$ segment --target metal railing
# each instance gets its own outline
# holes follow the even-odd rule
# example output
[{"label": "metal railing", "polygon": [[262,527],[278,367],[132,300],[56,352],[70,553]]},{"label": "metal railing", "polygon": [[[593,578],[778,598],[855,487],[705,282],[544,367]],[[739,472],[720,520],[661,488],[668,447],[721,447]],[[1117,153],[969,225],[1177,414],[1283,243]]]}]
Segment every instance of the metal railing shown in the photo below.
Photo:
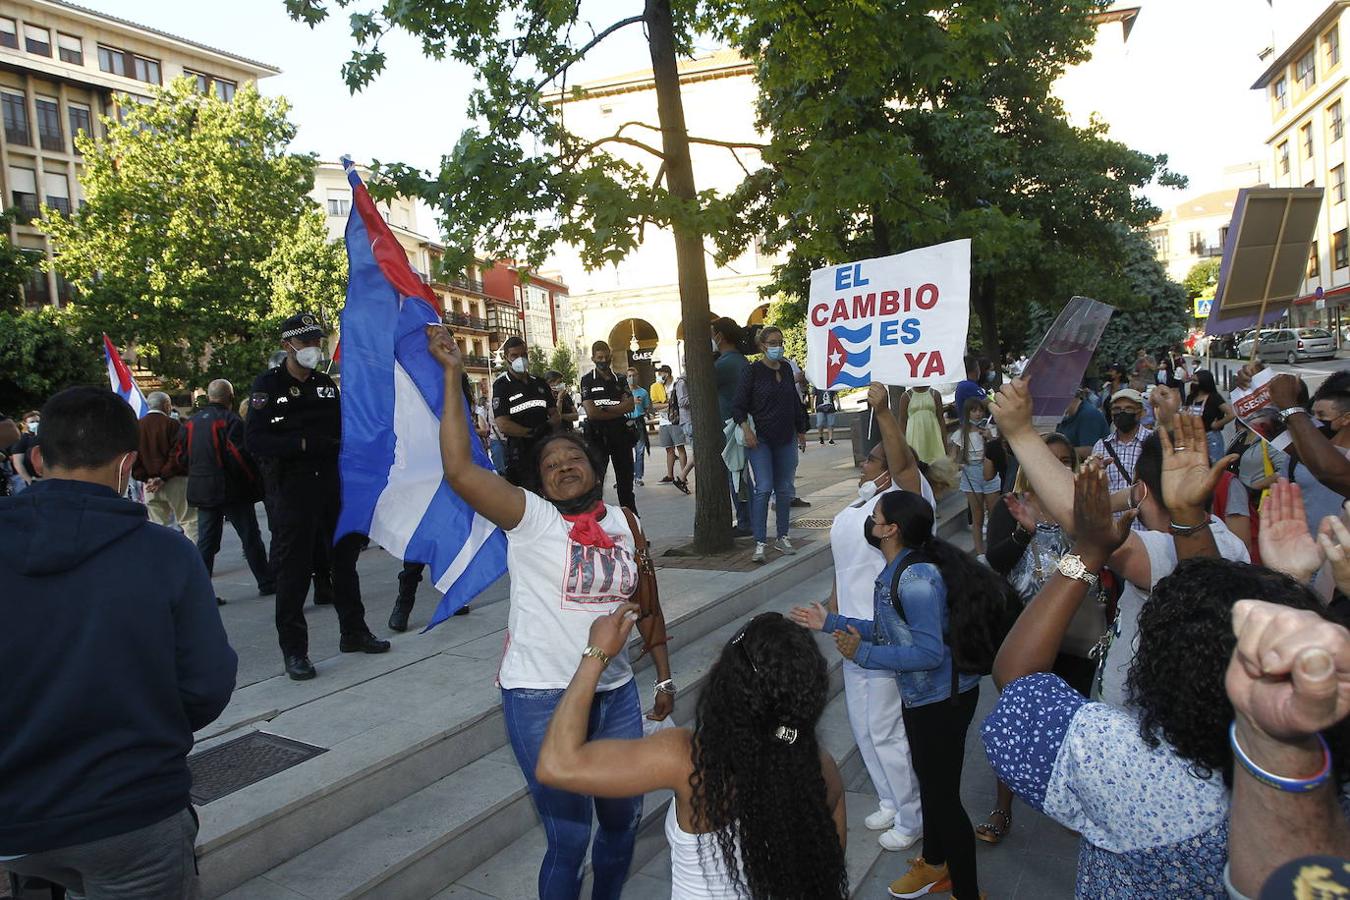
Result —
[{"label": "metal railing", "polygon": [[449,312],[445,314],[444,320],[449,324],[478,330],[487,331],[489,326],[487,319],[458,312]]},{"label": "metal railing", "polygon": [[490,365],[490,358],[485,356],[468,355],[462,357],[466,367],[487,369]]}]

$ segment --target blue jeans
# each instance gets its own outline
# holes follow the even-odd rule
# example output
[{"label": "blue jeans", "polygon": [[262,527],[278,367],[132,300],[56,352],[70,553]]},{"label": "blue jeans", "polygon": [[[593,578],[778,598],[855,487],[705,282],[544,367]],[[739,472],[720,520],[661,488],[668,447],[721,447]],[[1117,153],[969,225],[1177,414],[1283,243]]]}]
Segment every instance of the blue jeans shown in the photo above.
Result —
[{"label": "blue jeans", "polygon": [[[592,900],[619,899],[631,864],[643,798],[602,799],[541,786],[534,776],[545,731],[564,691],[558,690],[508,689],[502,691],[504,716],[508,738],[525,778],[533,802],[545,828],[549,844],[538,875],[539,900],[575,900],[580,896],[582,869],[591,835],[592,807],[598,826],[591,852],[593,877]],[[626,684],[611,691],[597,693],[590,712],[587,739],[639,739],[644,735],[635,679]]]},{"label": "blue jeans", "polygon": [[633,476],[635,480],[643,480],[645,473],[645,452],[647,449],[647,443],[643,440],[639,440],[633,447],[634,457]]},{"label": "blue jeans", "polygon": [[505,450],[503,442],[495,438],[490,440],[489,450],[489,454],[494,467],[499,474],[504,473],[506,469],[505,456]]},{"label": "blue jeans", "polygon": [[767,541],[767,519],[770,494],[775,495],[777,537],[786,537],[789,530],[791,510],[790,504],[794,496],[794,480],[798,462],[799,450],[794,440],[776,447],[761,441],[755,448],[746,450],[754,478],[752,530],[756,541],[762,543]]}]

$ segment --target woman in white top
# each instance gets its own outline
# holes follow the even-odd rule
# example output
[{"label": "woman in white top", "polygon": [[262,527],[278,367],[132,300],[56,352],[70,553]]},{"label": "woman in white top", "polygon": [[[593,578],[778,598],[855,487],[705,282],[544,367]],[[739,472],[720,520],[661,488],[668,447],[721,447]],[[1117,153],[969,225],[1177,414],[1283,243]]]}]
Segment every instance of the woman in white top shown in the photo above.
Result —
[{"label": "woman in white top", "polygon": [[588,740],[587,729],[597,684],[605,677],[607,660],[621,654],[637,612],[631,603],[591,624],[590,643],[552,720],[539,756],[538,775],[541,782],[566,790],[613,797],[664,789],[675,791],[666,826],[672,857],[672,900],[736,900],[740,898],[827,900],[849,897],[844,855],[847,828],[843,785],[834,760],[817,743],[815,730],[828,698],[828,667],[812,636],[776,612],[764,613],[750,620],[724,648],[700,697],[694,729],[670,728],[636,741]]},{"label": "woman in white top", "polygon": [[[527,468],[535,490],[523,490],[472,461],[467,416],[441,415],[440,445],[446,482],[471,508],[507,533],[507,567],[511,577],[507,643],[498,676],[507,734],[549,839],[539,876],[539,896],[545,900],[578,898],[593,816],[599,825],[591,852],[594,877],[593,898],[619,898],[630,865],[641,808],[642,789],[604,799],[542,786],[534,775],[544,731],[571,678],[592,622],[627,603],[639,584],[635,539],[636,518],[602,502],[602,486],[584,443],[575,432],[558,433],[536,444],[537,464]],[[629,658],[621,646],[614,651],[615,661],[593,687],[597,714],[588,725],[591,737],[636,738],[642,736],[641,709]],[[652,719],[664,719],[672,710],[674,693],[660,612],[646,618],[641,629],[659,677]],[[463,370],[461,354],[446,328],[431,325],[427,330],[429,352],[444,367],[447,410],[463,402],[459,389]]]}]

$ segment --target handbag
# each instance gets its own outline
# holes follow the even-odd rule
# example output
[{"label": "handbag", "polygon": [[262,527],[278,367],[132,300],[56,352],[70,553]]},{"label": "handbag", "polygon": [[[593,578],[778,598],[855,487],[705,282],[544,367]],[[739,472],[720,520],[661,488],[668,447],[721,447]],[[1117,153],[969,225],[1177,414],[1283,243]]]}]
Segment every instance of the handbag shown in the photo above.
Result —
[{"label": "handbag", "polygon": [[669,642],[663,613],[660,603],[658,584],[649,551],[649,544],[633,512],[624,506],[623,510],[634,538],[635,550],[634,556],[638,569],[637,587],[632,599],[639,607],[638,631],[643,640],[643,648],[640,657]]}]

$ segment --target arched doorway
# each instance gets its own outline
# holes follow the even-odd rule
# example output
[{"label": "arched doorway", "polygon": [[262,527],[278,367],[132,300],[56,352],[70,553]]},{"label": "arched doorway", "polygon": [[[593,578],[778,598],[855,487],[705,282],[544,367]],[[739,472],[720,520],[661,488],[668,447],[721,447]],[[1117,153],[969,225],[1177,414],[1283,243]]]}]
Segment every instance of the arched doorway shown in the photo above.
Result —
[{"label": "arched doorway", "polygon": [[639,318],[631,318],[620,321],[611,329],[608,340],[612,353],[613,368],[617,372],[623,372],[630,366],[639,370],[639,384],[648,385],[655,381],[654,354],[660,342],[656,329],[650,322]]},{"label": "arched doorway", "polygon": [[755,326],[768,324],[767,320],[770,304],[766,303],[760,305],[751,313],[746,322],[747,328]]}]

